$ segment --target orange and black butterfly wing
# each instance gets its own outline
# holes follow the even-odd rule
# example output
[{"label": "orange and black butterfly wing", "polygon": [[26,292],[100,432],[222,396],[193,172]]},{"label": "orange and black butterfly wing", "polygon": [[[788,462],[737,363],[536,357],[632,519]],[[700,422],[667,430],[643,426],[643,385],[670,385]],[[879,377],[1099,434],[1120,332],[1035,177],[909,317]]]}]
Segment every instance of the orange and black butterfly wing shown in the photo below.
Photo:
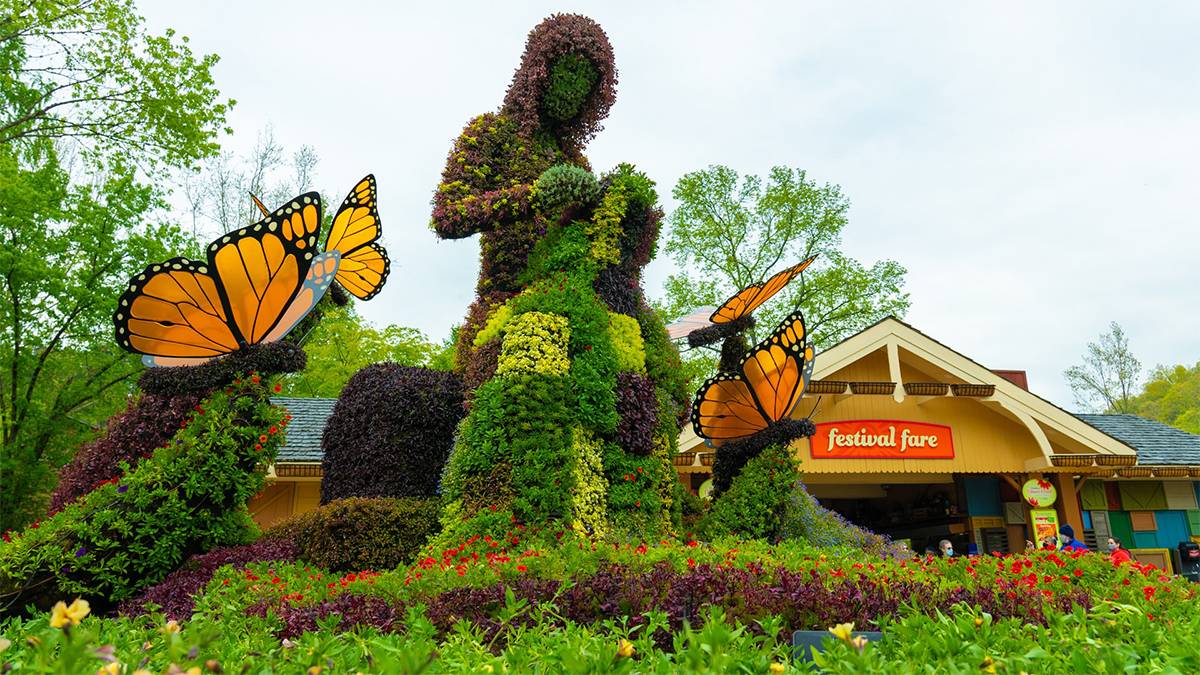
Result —
[{"label": "orange and black butterfly wing", "polygon": [[721,373],[704,383],[697,393],[692,408],[692,422],[695,433],[718,446],[726,442],[749,436],[768,427],[768,422],[743,376]]},{"label": "orange and black butterfly wing", "polygon": [[803,271],[815,260],[815,256],[779,272],[760,284],[753,284],[741,290],[729,299],[711,315],[710,320],[714,323],[728,323],[736,320],[752,312],[774,296]]},{"label": "orange and black butterfly wing", "polygon": [[334,252],[318,254],[313,260],[303,285],[270,333],[264,338],[262,342],[273,342],[283,338],[310,312],[315,308],[331,285],[338,269],[338,254]]},{"label": "orange and black butterfly wing", "polygon": [[341,258],[341,263],[337,273],[337,280],[345,289],[360,299],[369,300],[377,294],[385,282],[390,271],[390,263],[385,250],[377,242],[357,249]]},{"label": "orange and black butterfly wing", "polygon": [[217,281],[211,274],[210,268],[202,262],[177,257],[162,263],[151,265],[132,279],[119,300],[114,319],[117,343],[124,349],[145,355],[143,360],[149,365],[188,365],[201,363],[236,350],[239,346],[238,337],[228,324],[228,311],[223,302]]},{"label": "orange and black butterfly wing", "polygon": [[321,201],[315,192],[298,196],[255,224],[226,235],[209,245],[208,266],[216,279],[230,326],[237,335],[240,347],[268,341],[268,336],[280,337],[273,332],[303,287],[314,258],[318,255],[317,236],[321,220]]},{"label": "orange and black butterfly wing", "polygon": [[768,338],[754,348],[740,363],[740,375],[745,380],[763,415],[771,422],[777,422],[789,416],[799,401],[812,374],[813,350],[807,340],[803,316],[797,312],[788,316]]},{"label": "orange and black butterfly wing", "polygon": [[373,175],[368,175],[358,182],[346,197],[335,215],[325,242],[324,251],[338,251],[342,261],[337,276],[337,282],[358,298],[365,300],[374,297],[380,290],[390,270],[390,265],[385,249],[377,243],[381,235],[381,225],[378,212],[376,182]]}]

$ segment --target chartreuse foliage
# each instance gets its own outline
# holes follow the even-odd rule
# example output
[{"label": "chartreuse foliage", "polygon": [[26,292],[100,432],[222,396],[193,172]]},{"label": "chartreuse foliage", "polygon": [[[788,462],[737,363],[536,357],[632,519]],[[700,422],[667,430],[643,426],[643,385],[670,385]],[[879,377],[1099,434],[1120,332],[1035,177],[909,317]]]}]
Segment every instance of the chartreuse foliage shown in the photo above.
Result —
[{"label": "chartreuse foliage", "polygon": [[245,540],[253,528],[244,506],[263,486],[263,462],[270,462],[282,441],[285,413],[269,404],[267,390],[256,374],[213,393],[199,404],[172,440],[133,469],[102,486],[0,546],[0,606],[14,609],[31,602],[41,605],[65,595],[82,595],[101,605],[119,601],[170,573],[191,553]]},{"label": "chartreuse foliage", "polygon": [[[461,427],[442,485],[450,504],[445,516],[446,538],[466,533],[495,534],[494,526],[555,521],[581,533],[668,533],[678,524],[677,485],[670,459],[687,388],[673,377],[671,359],[678,358],[657,318],[647,308],[636,317],[613,311],[595,289],[600,272],[620,260],[625,223],[644,216],[655,200],[651,182],[624,164],[598,182],[609,193],[620,192],[620,200],[600,199],[611,207],[601,215],[611,221],[603,229],[594,228],[596,218],[568,219],[551,226],[533,249],[522,279],[526,289],[492,310],[471,344],[476,347],[500,339],[500,352],[494,378],[475,389],[469,414]],[[580,194],[587,190],[561,187],[562,183],[581,184],[577,170],[565,168],[547,171],[537,190],[541,195]]]}]

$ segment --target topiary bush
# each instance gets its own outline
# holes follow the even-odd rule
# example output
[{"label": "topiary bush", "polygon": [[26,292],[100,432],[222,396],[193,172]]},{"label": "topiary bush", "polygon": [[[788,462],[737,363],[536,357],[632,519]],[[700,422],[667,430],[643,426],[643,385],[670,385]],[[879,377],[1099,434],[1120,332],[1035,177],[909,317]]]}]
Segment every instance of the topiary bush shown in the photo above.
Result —
[{"label": "topiary bush", "polygon": [[453,442],[454,431],[464,414],[462,379],[454,373],[383,363],[369,366],[356,373],[348,382],[336,404],[323,436],[321,504],[348,497],[429,497],[436,494],[440,475]]},{"label": "topiary bush", "polygon": [[338,571],[386,570],[412,562],[430,537],[439,531],[440,502],[436,499],[345,498],[333,501],[317,509],[294,517],[269,529],[264,537],[285,539],[293,543],[299,558],[322,568]]},{"label": "topiary bush", "polygon": [[746,463],[729,489],[710,506],[706,515],[698,524],[697,532],[702,538],[711,539],[731,535],[746,538],[776,539],[782,534],[785,512],[790,502],[791,488],[799,479],[799,467],[786,445],[776,444],[767,447]]},{"label": "topiary bush", "polygon": [[262,489],[265,465],[271,461],[282,442],[286,413],[269,403],[267,386],[255,374],[210,394],[180,426],[174,438],[132,469],[124,463],[125,475],[94,490],[51,517],[18,534],[0,548],[0,613],[17,611],[31,603],[44,608],[61,597],[84,596],[100,607],[111,606],[176,569],[189,555],[221,545],[243,542],[255,531],[244,504]]},{"label": "topiary bush", "polygon": [[135,468],[142,459],[149,458],[154,449],[163,445],[174,436],[185,419],[192,414],[207,392],[183,392],[175,395],[157,394],[144,394],[131,400],[126,410],[110,418],[105,434],[82,448],[69,463],[60,470],[58,484],[51,497],[50,510],[51,515],[105,482],[121,476],[122,471],[121,462]]}]

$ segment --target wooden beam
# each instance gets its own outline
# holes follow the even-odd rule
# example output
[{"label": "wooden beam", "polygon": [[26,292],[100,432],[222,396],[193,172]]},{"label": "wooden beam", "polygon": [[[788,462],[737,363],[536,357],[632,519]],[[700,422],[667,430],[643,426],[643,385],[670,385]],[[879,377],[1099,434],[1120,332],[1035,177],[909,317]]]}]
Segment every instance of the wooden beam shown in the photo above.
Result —
[{"label": "wooden beam", "polygon": [[1015,490],[1019,493],[1021,492],[1022,486],[1011,476],[1007,474],[1000,474],[1000,477],[1005,481]]},{"label": "wooden beam", "polygon": [[893,395],[894,400],[899,403],[904,401],[905,393],[901,374],[897,343],[893,340],[889,340],[886,347],[888,360],[890,377],[892,381],[896,383]]}]

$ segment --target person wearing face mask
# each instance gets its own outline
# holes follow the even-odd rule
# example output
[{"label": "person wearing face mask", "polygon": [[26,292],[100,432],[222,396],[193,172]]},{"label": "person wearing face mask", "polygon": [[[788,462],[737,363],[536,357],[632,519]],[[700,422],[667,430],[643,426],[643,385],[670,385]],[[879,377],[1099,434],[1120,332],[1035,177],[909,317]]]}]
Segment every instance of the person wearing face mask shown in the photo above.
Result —
[{"label": "person wearing face mask", "polygon": [[954,555],[953,546],[949,540],[944,539],[939,542],[939,550],[944,557],[951,557]]},{"label": "person wearing face mask", "polygon": [[1060,527],[1059,533],[1060,533],[1061,548],[1066,551],[1070,552],[1079,551],[1089,551],[1086,545],[1076,539],[1074,533],[1072,526],[1068,524],[1065,524]]},{"label": "person wearing face mask", "polygon": [[1114,565],[1119,565],[1123,563],[1131,561],[1132,557],[1128,550],[1122,547],[1121,542],[1116,537],[1110,537],[1107,543],[1107,547],[1110,555],[1110,559]]}]

